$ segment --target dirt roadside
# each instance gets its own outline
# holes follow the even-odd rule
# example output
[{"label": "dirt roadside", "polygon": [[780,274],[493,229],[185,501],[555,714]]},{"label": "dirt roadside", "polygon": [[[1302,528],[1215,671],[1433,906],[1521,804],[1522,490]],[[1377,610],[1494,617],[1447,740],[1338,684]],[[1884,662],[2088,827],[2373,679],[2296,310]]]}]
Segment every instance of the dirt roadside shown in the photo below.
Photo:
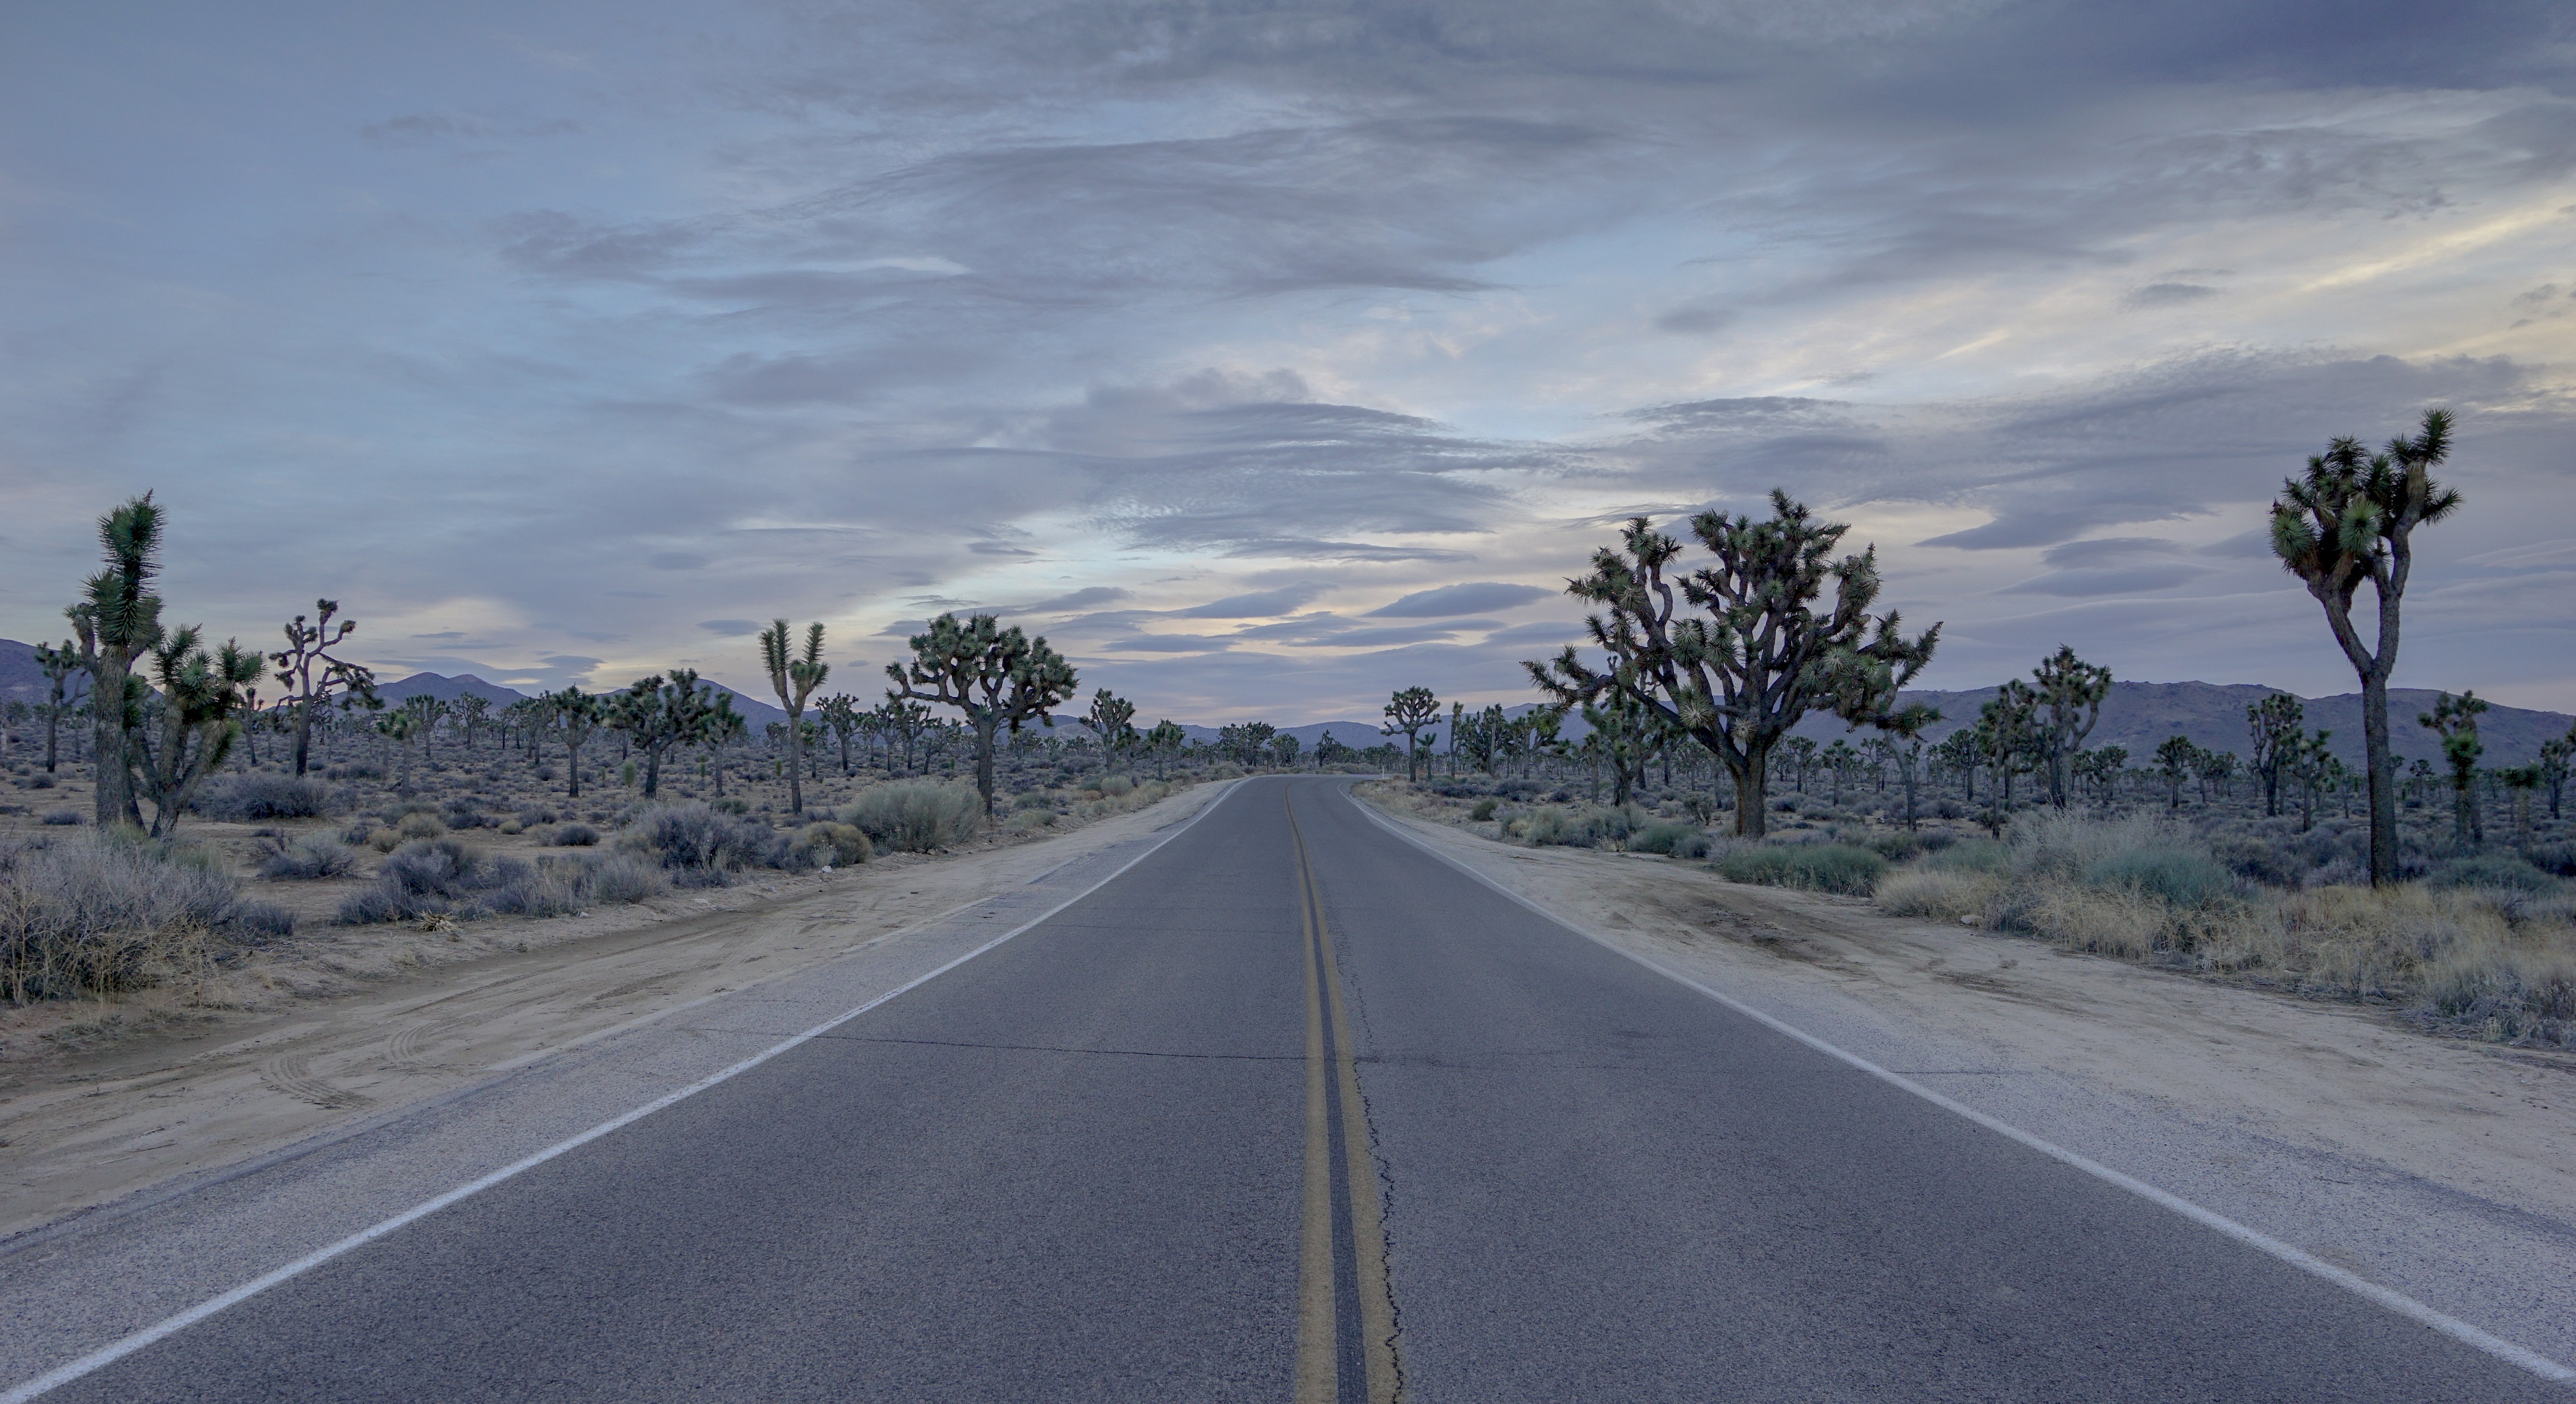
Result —
[{"label": "dirt roadside", "polygon": [[1726,988],[1780,980],[1853,998],[1897,1022],[1994,1048],[2015,1061],[2285,1141],[2366,1161],[2568,1225],[2576,1225],[2576,1056],[2432,1038],[2383,1011],[2226,986],[2052,948],[2035,941],[1883,915],[1862,901],[1729,883],[1702,866],[1648,856],[1509,846],[1414,815],[1403,791],[1367,784],[1362,795],[1438,850],[1591,933],[1680,973]]},{"label": "dirt roadside", "polygon": [[896,938],[942,914],[1027,882],[1069,861],[1184,818],[1225,788],[1210,784],[1058,836],[948,856],[897,855],[823,875],[753,874],[737,888],[677,892],[649,903],[548,920],[506,919],[471,923],[461,931],[361,928],[228,975],[210,1006],[172,997],[118,1007],[40,1006],[0,1013],[8,1057],[0,1062],[0,1243],[80,1210],[400,1110],[645,1018]]}]

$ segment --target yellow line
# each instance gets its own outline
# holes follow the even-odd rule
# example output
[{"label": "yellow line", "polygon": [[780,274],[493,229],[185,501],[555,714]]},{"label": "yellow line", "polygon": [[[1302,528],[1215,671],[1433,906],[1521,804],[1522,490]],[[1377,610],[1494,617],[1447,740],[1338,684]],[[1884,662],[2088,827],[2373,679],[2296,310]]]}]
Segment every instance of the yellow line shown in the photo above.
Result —
[{"label": "yellow line", "polygon": [[[1304,967],[1307,1010],[1305,1152],[1299,1291],[1298,1337],[1294,1390],[1295,1404],[1335,1404],[1338,1399],[1329,1140],[1323,1007],[1313,955],[1315,935],[1312,907],[1306,909],[1300,955]],[[1303,869],[1302,844],[1298,858]]]},{"label": "yellow line", "polygon": [[[1344,1158],[1351,1209],[1356,1282],[1366,1375],[1366,1396],[1371,1404],[1397,1404],[1401,1396],[1391,1285],[1388,1280],[1380,1193],[1339,973],[1306,847],[1291,809],[1289,818],[1301,889],[1309,1003],[1309,1143],[1307,1160],[1308,1268],[1312,1269],[1319,1182],[1325,1185],[1319,1204],[1329,1226],[1329,1163],[1319,1163],[1317,1140],[1324,1119],[1321,1014],[1317,994],[1319,965],[1324,1002],[1328,1000],[1334,1031],[1333,1065],[1342,1107]],[[1325,1323],[1323,1375],[1333,1376],[1329,1227],[1324,1241]],[[1309,1404],[1307,1385],[1306,1337],[1302,1319],[1298,1404]],[[1305,1295],[1300,1306],[1311,1314],[1314,1298]],[[1301,1289],[1313,1280],[1301,1270]]]}]

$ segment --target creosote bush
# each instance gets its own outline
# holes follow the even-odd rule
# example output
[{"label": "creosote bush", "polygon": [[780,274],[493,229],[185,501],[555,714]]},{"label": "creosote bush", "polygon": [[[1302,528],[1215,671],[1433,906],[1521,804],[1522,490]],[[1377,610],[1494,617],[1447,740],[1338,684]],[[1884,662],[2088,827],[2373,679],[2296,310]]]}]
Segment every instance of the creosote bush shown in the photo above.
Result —
[{"label": "creosote bush", "polygon": [[281,908],[242,898],[233,879],[208,855],[113,830],[106,833],[0,841],[0,992],[15,1001],[113,993],[158,983],[201,967],[221,945],[254,945],[291,933],[295,919]]},{"label": "creosote bush", "polygon": [[719,811],[704,802],[691,801],[677,804],[652,804],[639,808],[616,838],[617,849],[657,859],[675,884],[684,888],[728,885],[733,874],[745,868],[783,865],[787,842],[764,822]]},{"label": "creosote bush", "polygon": [[1721,857],[1714,866],[1729,881],[1849,895],[1869,895],[1889,868],[1887,862],[1870,848],[1845,844],[1764,844],[1739,847]]},{"label": "creosote bush", "polygon": [[974,840],[980,828],[981,798],[970,785],[910,781],[879,784],[866,790],[840,812],[839,821],[862,830],[877,848],[893,851],[929,852],[964,844]]},{"label": "creosote bush", "polygon": [[262,859],[256,868],[260,876],[272,880],[315,880],[344,876],[354,871],[358,856],[349,845],[324,834],[308,834]]},{"label": "creosote bush", "polygon": [[331,794],[323,783],[307,778],[251,773],[218,778],[206,784],[190,806],[207,819],[230,822],[256,822],[265,820],[320,817],[329,811]]}]

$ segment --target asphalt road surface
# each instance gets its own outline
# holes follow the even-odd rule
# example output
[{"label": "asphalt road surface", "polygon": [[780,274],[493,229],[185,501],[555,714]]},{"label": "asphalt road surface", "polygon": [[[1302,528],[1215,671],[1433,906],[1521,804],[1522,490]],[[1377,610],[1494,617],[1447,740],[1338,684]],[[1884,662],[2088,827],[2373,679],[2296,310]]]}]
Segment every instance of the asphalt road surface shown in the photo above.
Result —
[{"label": "asphalt road surface", "polygon": [[54,1391],[57,1400],[1857,1400],[2482,1400],[2567,1398],[2556,1386],[1842,1064],[1545,920],[1392,836],[1331,781],[1256,779],[1114,882],[1019,937],[767,1063],[305,1272]]}]

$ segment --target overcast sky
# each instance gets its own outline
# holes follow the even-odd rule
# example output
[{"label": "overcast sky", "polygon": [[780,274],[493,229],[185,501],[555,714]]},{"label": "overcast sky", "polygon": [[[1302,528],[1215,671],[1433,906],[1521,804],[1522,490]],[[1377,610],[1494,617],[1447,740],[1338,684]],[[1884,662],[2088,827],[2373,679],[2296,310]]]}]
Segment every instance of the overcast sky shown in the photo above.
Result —
[{"label": "overcast sky", "polygon": [[1576,635],[1563,583],[1626,514],[1755,507],[1775,484],[1854,526],[1911,624],[1945,623],[1932,686],[1989,685],[2064,642],[2128,678],[2353,689],[2318,611],[2261,540],[2267,497],[2332,435],[2386,440],[2435,403],[2458,411],[2461,515],[2423,535],[2398,681],[2576,711],[2576,6],[2512,4],[1433,0],[1383,5],[1226,3],[135,5],[107,1],[0,9],[0,633],[58,638],[102,509],[148,487],[168,505],[171,616],[262,643],[318,594],[343,602],[368,661],[513,683],[611,685],[683,661],[750,689],[759,620],[826,621],[838,685],[873,698],[904,634],[941,609],[991,608],[1034,628],[1151,718],[1300,721],[1366,714],[1410,683],[1471,700],[1531,701],[1516,664]]}]

